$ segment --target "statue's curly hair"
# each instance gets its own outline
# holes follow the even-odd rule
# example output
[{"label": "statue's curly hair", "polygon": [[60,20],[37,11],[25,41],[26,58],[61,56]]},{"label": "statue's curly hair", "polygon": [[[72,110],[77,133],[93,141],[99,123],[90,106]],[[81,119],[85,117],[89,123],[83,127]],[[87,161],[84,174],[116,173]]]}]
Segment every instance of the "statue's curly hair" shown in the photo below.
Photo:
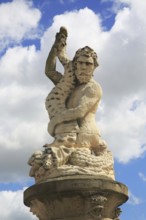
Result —
[{"label": "statue's curly hair", "polygon": [[88,46],[86,46],[77,50],[73,59],[73,61],[76,68],[77,59],[81,56],[92,57],[93,58],[95,69],[98,65],[99,66],[97,59],[97,55],[95,51],[91,48]]}]

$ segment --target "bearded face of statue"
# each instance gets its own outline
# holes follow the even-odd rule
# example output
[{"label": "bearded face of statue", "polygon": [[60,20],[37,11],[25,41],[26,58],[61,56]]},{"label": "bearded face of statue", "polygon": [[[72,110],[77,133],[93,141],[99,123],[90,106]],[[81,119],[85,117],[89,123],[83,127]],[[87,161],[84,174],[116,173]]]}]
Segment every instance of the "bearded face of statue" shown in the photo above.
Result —
[{"label": "bearded face of statue", "polygon": [[94,62],[92,57],[84,56],[80,56],[77,60],[76,69],[75,74],[79,82],[79,83],[83,84],[84,83],[88,83],[90,80],[92,78],[95,67],[94,66]]}]

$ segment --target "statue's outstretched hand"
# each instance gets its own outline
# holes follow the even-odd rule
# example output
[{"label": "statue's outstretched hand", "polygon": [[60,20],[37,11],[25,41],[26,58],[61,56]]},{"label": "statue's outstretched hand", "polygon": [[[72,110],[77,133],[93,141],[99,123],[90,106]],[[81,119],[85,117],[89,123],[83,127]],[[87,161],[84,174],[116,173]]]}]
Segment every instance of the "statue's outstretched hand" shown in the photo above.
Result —
[{"label": "statue's outstretched hand", "polygon": [[56,34],[56,38],[55,41],[54,46],[57,50],[58,54],[59,53],[65,48],[66,44],[67,35],[67,31],[65,27],[61,27],[59,32]]}]

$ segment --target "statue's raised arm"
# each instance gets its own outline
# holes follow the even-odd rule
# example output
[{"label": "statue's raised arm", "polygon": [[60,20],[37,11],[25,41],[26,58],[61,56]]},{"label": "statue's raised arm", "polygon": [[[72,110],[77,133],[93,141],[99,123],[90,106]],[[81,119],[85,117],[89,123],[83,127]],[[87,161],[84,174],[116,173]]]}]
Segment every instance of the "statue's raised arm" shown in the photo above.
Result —
[{"label": "statue's raised arm", "polygon": [[60,80],[62,78],[62,74],[56,70],[56,66],[57,58],[59,59],[63,66],[64,66],[69,62],[69,58],[68,60],[66,52],[66,47],[67,33],[67,29],[65,27],[61,27],[59,32],[56,34],[55,41],[49,53],[48,57],[46,61],[45,72],[46,76],[56,85]]}]

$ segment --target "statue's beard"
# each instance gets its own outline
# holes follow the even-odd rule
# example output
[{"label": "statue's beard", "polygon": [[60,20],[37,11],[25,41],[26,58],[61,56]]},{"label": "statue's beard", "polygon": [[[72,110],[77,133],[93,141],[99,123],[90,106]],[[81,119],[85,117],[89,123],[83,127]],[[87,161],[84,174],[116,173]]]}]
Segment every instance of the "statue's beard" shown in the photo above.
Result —
[{"label": "statue's beard", "polygon": [[77,74],[76,76],[78,81],[80,82],[78,83],[84,84],[82,83],[87,83],[91,80],[92,76],[92,74],[87,75],[85,74],[80,74],[82,75]]}]

